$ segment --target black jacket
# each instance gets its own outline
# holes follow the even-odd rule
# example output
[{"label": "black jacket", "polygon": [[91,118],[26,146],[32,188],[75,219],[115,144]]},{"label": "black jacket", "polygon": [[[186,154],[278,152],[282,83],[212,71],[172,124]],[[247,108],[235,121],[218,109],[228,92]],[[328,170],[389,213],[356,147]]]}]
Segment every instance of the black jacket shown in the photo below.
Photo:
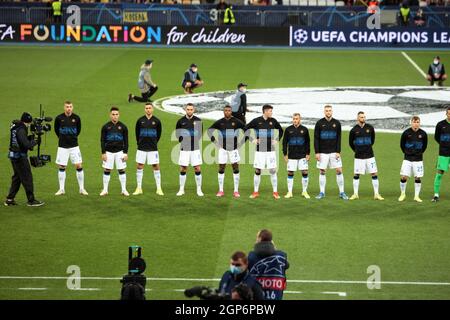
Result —
[{"label": "black jacket", "polygon": [[428,141],[427,139],[427,135],[425,131],[421,129],[414,131],[411,127],[403,132],[401,139],[400,146],[404,155],[404,159],[410,161],[423,161],[423,154],[426,150]]},{"label": "black jacket", "polygon": [[[274,118],[269,118],[265,119],[261,116],[254,119],[249,123],[245,126],[244,131],[245,129],[246,138],[250,137],[250,131],[255,130],[256,135],[256,139],[260,139],[256,149],[257,151],[266,152],[274,151],[274,146],[272,146],[272,140],[276,140],[276,137],[279,142],[282,138],[283,134],[283,130],[281,126],[278,121]],[[275,130],[279,131],[278,132],[278,137],[275,136]]]},{"label": "black jacket", "polygon": [[58,138],[58,146],[62,148],[72,148],[78,146],[78,137],[81,131],[81,120],[79,116],[73,113],[69,117],[62,113],[55,118],[54,127],[55,132]]},{"label": "black jacket", "polygon": [[232,116],[230,119],[223,118],[218,120],[214,123],[210,127],[207,132],[212,142],[214,142],[217,140],[213,134],[217,129],[219,138],[216,143],[222,148],[229,151],[235,150],[239,148],[238,139],[240,130],[244,131],[245,124],[240,120]]},{"label": "black jacket", "polygon": [[296,128],[293,124],[285,129],[283,139],[283,155],[286,156],[287,154],[289,159],[301,159],[305,158],[305,156],[310,154],[310,138],[308,129],[304,126],[300,125]]},{"label": "black jacket", "polygon": [[135,131],[138,149],[139,150],[148,152],[151,151],[157,151],[158,149],[157,144],[160,139],[162,131],[162,126],[160,121],[157,117],[153,116],[149,119],[144,115],[136,121]]},{"label": "black jacket", "polygon": [[176,136],[179,142],[181,143],[180,150],[185,151],[190,151],[199,150],[202,137],[203,129],[203,125],[201,119],[194,115],[189,119],[185,116],[181,117],[178,121],[176,125]]},{"label": "black jacket", "polygon": [[355,159],[368,159],[374,157],[373,147],[375,140],[375,132],[374,128],[370,124],[366,124],[362,127],[358,124],[351,129],[349,136],[349,144],[351,148],[355,153]]},{"label": "black jacket", "polygon": [[450,123],[445,119],[441,121],[436,125],[434,138],[439,144],[439,155],[441,156],[450,157]]},{"label": "black jacket", "polygon": [[341,153],[341,125],[339,121],[333,118],[329,122],[326,118],[322,118],[315,124],[314,141],[315,153]]},{"label": "black jacket", "polygon": [[128,152],[128,130],[126,126],[120,121],[115,124],[110,121],[102,127],[101,134],[101,145],[102,155],[106,152],[117,153],[115,152],[123,151],[126,155]]},{"label": "black jacket", "polygon": [[35,140],[30,140],[28,137],[28,129],[22,121],[16,120],[11,124],[10,132],[9,159],[18,159],[23,157],[27,157],[27,152],[33,148],[36,144]]}]

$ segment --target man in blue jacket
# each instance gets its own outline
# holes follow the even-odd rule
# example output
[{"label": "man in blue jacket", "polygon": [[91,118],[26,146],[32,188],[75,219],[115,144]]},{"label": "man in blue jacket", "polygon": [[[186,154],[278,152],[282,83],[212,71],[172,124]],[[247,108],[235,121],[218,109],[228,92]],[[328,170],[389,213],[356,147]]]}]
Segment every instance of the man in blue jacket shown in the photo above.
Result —
[{"label": "man in blue jacket", "polygon": [[286,287],[286,270],[289,268],[289,264],[287,260],[287,254],[281,250],[277,250],[272,240],[272,231],[264,229],[258,232],[256,244],[254,246],[254,251],[251,251],[248,256],[250,274],[254,276],[261,285],[264,293],[264,298],[267,300],[282,300],[283,292]]},{"label": "man in blue jacket", "polygon": [[222,277],[219,286],[219,292],[222,294],[227,294],[231,296],[232,290],[237,286],[242,283],[246,285],[252,290],[253,294],[254,300],[264,300],[263,292],[261,286],[255,278],[249,273],[248,268],[248,261],[247,257],[245,253],[240,251],[236,251],[231,257],[230,266],[230,270],[226,271]]}]

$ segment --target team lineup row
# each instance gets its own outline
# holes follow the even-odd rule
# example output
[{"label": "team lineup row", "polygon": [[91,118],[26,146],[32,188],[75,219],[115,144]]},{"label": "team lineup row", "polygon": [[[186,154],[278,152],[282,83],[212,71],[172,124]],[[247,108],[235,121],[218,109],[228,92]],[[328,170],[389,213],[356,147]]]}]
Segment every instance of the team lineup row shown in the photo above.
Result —
[{"label": "team lineup row", "polygon": [[[283,156],[287,164],[288,175],[287,180],[288,191],[284,198],[293,197],[294,171],[302,171],[302,196],[308,199],[308,165],[310,158],[310,138],[308,129],[301,124],[301,116],[297,113],[293,115],[293,124],[284,130],[272,114],[273,108],[269,105],[263,105],[262,116],[256,118],[247,124],[232,116],[231,107],[224,107],[224,117],[213,124],[208,130],[208,135],[218,148],[218,180],[219,186],[218,197],[224,196],[225,165],[230,162],[233,170],[234,191],[232,196],[239,197],[239,148],[247,139],[256,144],[256,151],[254,157],[254,191],[250,197],[258,198],[261,178],[261,170],[268,169],[275,199],[280,199],[277,188],[276,157],[275,144],[282,139]],[[325,198],[326,172],[328,168],[335,169],[340,198],[345,200],[349,199],[344,191],[344,179],[342,171],[341,148],[341,123],[333,117],[333,108],[328,105],[324,107],[324,117],[317,122],[314,133],[314,145],[317,167],[320,171],[319,180],[320,192],[316,199]],[[184,195],[187,169],[190,165],[194,168],[198,196],[203,196],[201,167],[202,159],[200,142],[202,135],[202,120],[194,115],[195,109],[192,104],[186,104],[185,109],[186,115],[179,119],[176,126],[176,137],[180,143],[179,164],[180,168],[178,197]],[[119,119],[119,108],[113,107],[110,111],[110,121],[104,125],[101,131],[101,141],[102,157],[104,171],[102,196],[107,196],[111,170],[117,168],[123,196],[127,196],[125,167],[128,157],[128,129]],[[65,194],[65,170],[69,159],[75,164],[81,194],[87,195],[84,185],[81,155],[77,139],[81,129],[81,120],[73,111],[73,105],[67,101],[64,106],[64,112],[55,119],[55,131],[59,139],[59,143],[56,162],[59,167],[59,189],[56,195]],[[149,101],[145,106],[145,115],[138,119],[135,130],[137,143],[137,187],[133,195],[142,194],[143,169],[145,164],[152,165],[158,195],[163,195],[159,163],[158,144],[162,131],[161,121],[153,114],[153,105]],[[359,112],[357,116],[357,123],[350,132],[349,139],[350,146],[355,153],[353,185],[354,192],[350,200],[358,199],[359,179],[360,174],[371,174],[375,200],[383,200],[379,192],[376,161],[372,147],[375,142],[375,130],[366,120],[365,113]],[[420,202],[421,179],[424,173],[423,156],[428,144],[427,133],[420,128],[420,117],[412,117],[410,128],[403,132],[400,143],[404,158],[401,168],[400,196],[399,201],[405,200],[406,183],[409,177],[415,177],[415,193],[414,200]],[[440,145],[435,187],[434,201],[439,200],[439,190],[443,173],[448,170],[450,155],[450,108],[446,109],[447,118],[436,125],[435,139]],[[245,139],[238,139],[240,130],[245,133]],[[251,137],[248,133],[254,130],[256,137]],[[218,140],[213,134],[218,131]]]}]

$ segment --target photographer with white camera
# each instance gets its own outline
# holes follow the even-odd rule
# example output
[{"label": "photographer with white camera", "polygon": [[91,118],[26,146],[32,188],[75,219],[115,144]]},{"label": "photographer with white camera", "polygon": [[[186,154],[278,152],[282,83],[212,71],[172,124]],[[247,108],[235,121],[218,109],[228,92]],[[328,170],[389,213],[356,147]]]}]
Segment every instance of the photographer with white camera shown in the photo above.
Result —
[{"label": "photographer with white camera", "polygon": [[10,141],[9,152],[8,156],[11,162],[14,172],[9,193],[4,203],[7,206],[12,206],[17,205],[14,199],[22,184],[25,190],[28,201],[27,206],[41,206],[45,203],[35,199],[33,188],[33,179],[30,164],[28,158],[28,150],[31,150],[37,144],[35,140],[28,138],[28,130],[33,120],[32,116],[28,113],[24,112],[22,115],[20,120],[13,121],[10,131],[11,132]]}]

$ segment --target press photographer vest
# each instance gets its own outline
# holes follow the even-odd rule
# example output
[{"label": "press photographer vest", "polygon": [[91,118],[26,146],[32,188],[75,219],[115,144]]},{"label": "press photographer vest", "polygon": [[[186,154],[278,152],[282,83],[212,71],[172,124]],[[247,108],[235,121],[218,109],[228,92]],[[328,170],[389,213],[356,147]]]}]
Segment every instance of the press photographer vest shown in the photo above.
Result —
[{"label": "press photographer vest", "polygon": [[188,69],[189,77],[189,81],[194,82],[198,79],[197,78],[198,72],[194,72],[190,69]]},{"label": "press photographer vest", "polygon": [[433,63],[430,65],[432,70],[433,75],[436,74],[441,74],[442,70],[442,64],[440,63],[437,65],[436,65]]},{"label": "press photographer vest", "polygon": [[[286,288],[286,274],[287,258],[285,253],[281,251],[275,251],[277,252],[273,255],[261,258],[258,258],[256,262],[251,266],[250,272],[257,280],[261,285],[266,300],[281,300],[283,297],[283,292]],[[249,259],[250,261],[250,254]]]}]

